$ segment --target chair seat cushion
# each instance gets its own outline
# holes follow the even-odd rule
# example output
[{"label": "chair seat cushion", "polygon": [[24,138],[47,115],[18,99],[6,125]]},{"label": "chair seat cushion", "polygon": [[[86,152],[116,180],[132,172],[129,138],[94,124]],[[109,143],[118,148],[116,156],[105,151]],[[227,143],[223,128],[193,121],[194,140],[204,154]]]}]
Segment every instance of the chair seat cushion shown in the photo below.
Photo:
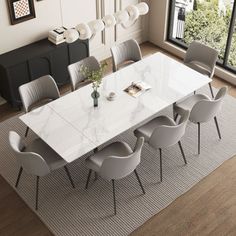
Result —
[{"label": "chair seat cushion", "polygon": [[44,142],[40,139],[36,139],[28,145],[27,146],[24,151],[25,152],[33,152],[38,154],[41,155],[48,165],[51,171],[58,169],[66,165],[68,163],[60,157],[57,153]]},{"label": "chair seat cushion", "polygon": [[153,132],[156,127],[164,125],[169,126],[174,126],[177,124],[174,121],[174,120],[167,116],[160,116],[156,118],[145,124],[134,131],[134,133],[137,138],[142,137],[144,137],[145,142],[148,142]]},{"label": "chair seat cushion", "polygon": [[134,152],[132,150],[127,143],[123,142],[116,142],[109,145],[100,151],[97,152],[93,155],[87,158],[85,161],[86,166],[90,169],[96,171],[94,172],[99,172],[100,167],[101,168],[103,161],[111,156],[121,157],[121,158],[129,155]]},{"label": "chair seat cushion", "polygon": [[185,65],[186,65],[192,69],[195,70],[200,73],[204,75],[207,75],[209,77],[211,76],[211,72],[210,68],[205,65],[201,63],[196,61],[192,61],[192,62],[185,63]]},{"label": "chair seat cushion", "polygon": [[204,100],[208,99],[206,100],[211,100],[207,95],[201,94],[197,94],[193,95],[180,102],[175,105],[177,107],[184,108],[182,109],[191,111],[194,105],[200,101],[206,99]]}]

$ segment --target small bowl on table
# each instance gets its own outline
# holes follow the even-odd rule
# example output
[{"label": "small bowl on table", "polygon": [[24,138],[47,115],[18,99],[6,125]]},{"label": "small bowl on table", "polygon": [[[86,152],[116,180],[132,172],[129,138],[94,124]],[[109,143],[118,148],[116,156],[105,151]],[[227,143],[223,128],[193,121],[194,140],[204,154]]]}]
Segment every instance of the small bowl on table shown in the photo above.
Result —
[{"label": "small bowl on table", "polygon": [[116,96],[115,92],[110,92],[108,96],[107,95],[107,100],[112,101],[114,101],[116,97]]}]

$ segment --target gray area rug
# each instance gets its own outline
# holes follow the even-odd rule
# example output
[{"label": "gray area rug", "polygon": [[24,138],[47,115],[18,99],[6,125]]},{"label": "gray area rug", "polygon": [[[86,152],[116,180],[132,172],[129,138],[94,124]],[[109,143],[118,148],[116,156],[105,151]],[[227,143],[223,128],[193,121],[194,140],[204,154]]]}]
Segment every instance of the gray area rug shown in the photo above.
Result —
[{"label": "gray area rug", "polygon": [[[169,205],[177,198],[186,192],[202,179],[213,171],[236,153],[236,124],[235,120],[236,102],[234,98],[227,96],[224,103],[222,110],[218,117],[223,139],[219,142],[215,126],[214,121],[202,125],[202,136],[201,155],[197,155],[197,126],[189,123],[184,137],[182,143],[187,157],[188,165],[184,165],[180,152],[177,145],[163,151],[163,182],[159,183],[159,156],[145,144],[142,154],[142,161],[138,169],[139,174],[147,194],[143,195],[134,174],[117,182],[116,186],[117,196],[117,215],[113,217],[113,209],[112,186],[110,182],[105,181],[100,178],[96,181],[91,183],[87,191],[84,189],[88,172],[84,165],[85,156],[68,165],[76,185],[76,189],[72,189],[64,170],[59,170],[41,179],[40,185],[39,204],[39,209],[36,213],[54,234],[63,236],[82,235],[127,235],[147,221],[150,218]],[[10,150],[8,142],[8,132],[13,129],[23,136],[25,131],[25,125],[16,116],[0,124],[0,173],[13,187],[16,180],[18,170],[13,152]],[[35,188],[36,178],[23,172],[22,177],[17,192],[30,208],[34,209],[35,195]],[[122,140],[127,142],[134,148],[135,140],[131,129],[113,140]],[[30,141],[36,137],[31,131],[27,140]],[[167,109],[164,113],[171,114],[171,110]],[[207,89],[202,90],[209,94]]]}]

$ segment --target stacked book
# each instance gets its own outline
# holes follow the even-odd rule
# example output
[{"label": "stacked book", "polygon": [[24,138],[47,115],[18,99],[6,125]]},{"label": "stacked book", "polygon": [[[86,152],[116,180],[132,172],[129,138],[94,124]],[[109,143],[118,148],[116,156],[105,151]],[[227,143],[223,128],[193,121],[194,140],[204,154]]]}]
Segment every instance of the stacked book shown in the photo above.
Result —
[{"label": "stacked book", "polygon": [[54,44],[57,45],[61,43],[65,42],[65,40],[63,34],[65,32],[66,28],[65,27],[62,27],[55,29],[51,31],[49,31],[48,40]]}]

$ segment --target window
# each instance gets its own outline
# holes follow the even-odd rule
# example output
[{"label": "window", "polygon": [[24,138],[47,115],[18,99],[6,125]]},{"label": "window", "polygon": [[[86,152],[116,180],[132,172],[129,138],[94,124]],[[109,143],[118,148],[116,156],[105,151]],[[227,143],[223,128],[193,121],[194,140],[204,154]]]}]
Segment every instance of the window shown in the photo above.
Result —
[{"label": "window", "polygon": [[218,64],[227,69],[235,73],[236,73],[236,0],[170,0],[170,8],[168,36],[168,40],[186,49],[190,43],[195,40],[199,41],[209,46],[218,50],[219,56]]}]

